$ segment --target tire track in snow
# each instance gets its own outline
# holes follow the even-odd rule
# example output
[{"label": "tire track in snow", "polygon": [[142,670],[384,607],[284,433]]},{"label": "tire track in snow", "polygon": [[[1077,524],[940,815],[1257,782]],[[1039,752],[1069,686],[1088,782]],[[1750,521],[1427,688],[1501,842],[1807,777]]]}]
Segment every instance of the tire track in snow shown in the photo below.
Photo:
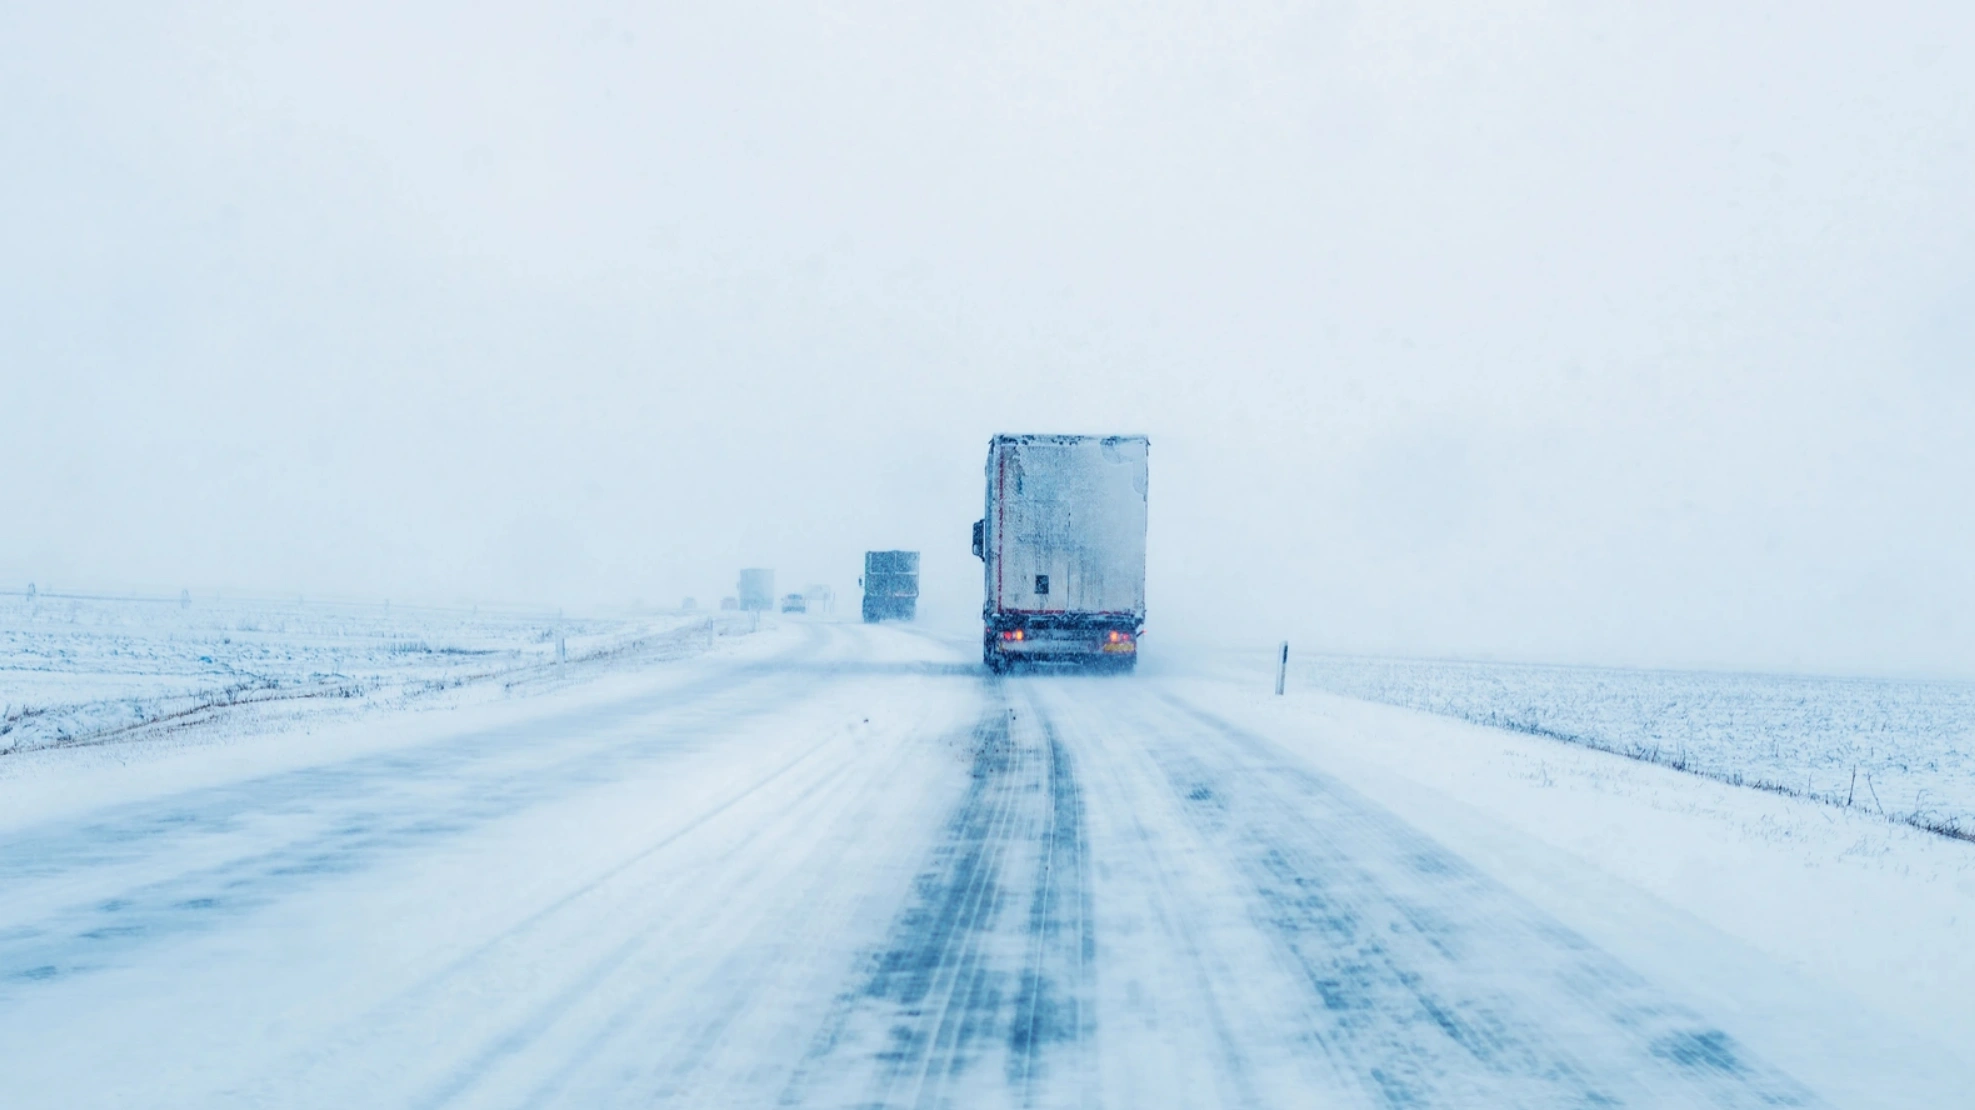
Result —
[{"label": "tire track in snow", "polygon": [[1314,998],[1306,1013],[1309,1040],[1360,1078],[1373,1104],[1393,1108],[1447,1105],[1534,1106],[1682,1105],[1733,1108],[1813,1105],[1815,1099],[1794,1081],[1750,1057],[1727,1033],[1673,1002],[1628,969],[1353,791],[1281,754],[1271,743],[1170,696],[1171,714],[1151,751],[1194,826],[1238,868],[1252,891],[1254,914],[1292,956]]},{"label": "tire track in snow", "polygon": [[[838,1104],[927,1107],[972,1104],[989,1073],[979,1066],[985,1058],[1002,1057],[1000,1097],[1033,1106],[1042,1082],[1055,1071],[1076,1072],[1076,1054],[1095,1020],[1088,1003],[1095,950],[1083,802],[1070,753],[1032,709],[1008,704],[1005,684],[995,681],[995,703],[975,728],[969,787],[882,949],[871,958],[864,984],[843,999],[783,1096],[783,1105]],[[1026,888],[1026,913],[1010,913]]]},{"label": "tire track in snow", "polygon": [[1068,752],[1050,721],[1037,714],[1045,739],[1048,762],[1049,823],[1043,834],[1041,870],[1032,895],[1028,926],[1031,945],[1017,1001],[1008,1079],[1023,1092],[1023,1105],[1034,1105],[1046,1047],[1057,1044],[1077,1044],[1089,1038],[1095,1015],[1085,999],[1093,979],[1096,950],[1084,801]]},{"label": "tire track in snow", "polygon": [[912,1107],[937,1106],[947,1079],[967,1067],[996,1026],[1003,983],[992,972],[987,947],[1005,901],[1001,872],[1017,829],[1024,784],[1017,779],[1029,762],[1011,734],[1012,712],[1005,711],[979,733],[972,788],[949,835],[954,851],[952,870],[921,884],[922,905],[907,911],[901,935],[882,956],[866,997],[903,1006],[887,1031],[892,1045],[880,1058],[884,1064],[874,1103],[889,1106],[895,1089],[905,1087]]},{"label": "tire track in snow", "polygon": [[[1051,724],[1072,736],[1091,773],[1089,795],[1096,863],[1104,875],[1099,925],[1105,932],[1107,950],[1130,953],[1129,963],[1115,968],[1097,1005],[1106,1007],[1105,1036],[1089,1074],[1091,1082],[1106,1084],[1084,1104],[1264,1107],[1261,1088],[1282,1089],[1282,1061],[1256,1058],[1275,1042],[1267,1035],[1271,1008],[1248,993],[1257,977],[1237,969],[1214,941],[1227,932],[1213,898],[1199,889],[1198,844],[1176,843],[1160,807],[1146,805],[1147,798],[1163,798],[1167,782],[1139,747],[1138,729],[1120,730],[1112,713],[1091,710],[1079,686],[1058,684],[1047,695]],[[1316,1095],[1318,1089],[1291,1075],[1289,1086]]]}]

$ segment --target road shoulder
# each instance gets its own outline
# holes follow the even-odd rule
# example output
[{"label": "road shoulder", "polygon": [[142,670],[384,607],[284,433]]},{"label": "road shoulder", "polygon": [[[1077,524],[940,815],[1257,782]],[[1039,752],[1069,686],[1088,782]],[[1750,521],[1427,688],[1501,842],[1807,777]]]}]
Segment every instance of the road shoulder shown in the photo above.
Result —
[{"label": "road shoulder", "polygon": [[1844,1104],[1859,1100],[1919,1104],[1960,1088],[1975,1071],[1951,1046],[1975,1043],[1975,1016],[1964,1003],[1975,986],[1975,960],[1965,941],[1975,917],[1975,850],[1877,817],[1731,786],[1558,742],[1318,693],[1275,697],[1219,681],[1179,680],[1170,687],[1186,699],[1260,734],[1356,788],[1642,972],[1669,983],[1735,1024],[1766,1056]]}]

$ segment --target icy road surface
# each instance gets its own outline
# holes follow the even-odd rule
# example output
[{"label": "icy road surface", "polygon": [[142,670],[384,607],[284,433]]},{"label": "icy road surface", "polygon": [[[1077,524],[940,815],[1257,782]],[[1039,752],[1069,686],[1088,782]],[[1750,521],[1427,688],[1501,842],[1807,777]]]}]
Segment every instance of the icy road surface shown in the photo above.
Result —
[{"label": "icy road surface", "polygon": [[[321,745],[277,768],[194,776],[0,825],[0,1105],[22,1106],[938,1106],[1738,1107],[1955,1104],[1961,1067],[1743,952],[1670,910],[1646,910],[1603,938],[1573,926],[1314,760],[1207,705],[1196,682],[1139,677],[985,676],[971,648],[902,630],[822,624],[784,627],[731,652],[654,668],[595,697],[458,715],[458,726],[396,744]],[[1737,1004],[1736,987],[1628,962],[1660,913],[1700,967],[1725,966],[1766,999]]]}]

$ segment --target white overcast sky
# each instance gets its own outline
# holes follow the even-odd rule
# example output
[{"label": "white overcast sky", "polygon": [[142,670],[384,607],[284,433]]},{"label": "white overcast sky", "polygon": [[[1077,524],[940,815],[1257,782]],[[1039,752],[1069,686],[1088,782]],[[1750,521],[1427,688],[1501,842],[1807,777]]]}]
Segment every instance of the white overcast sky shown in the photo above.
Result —
[{"label": "white overcast sky", "polygon": [[1331,650],[1975,675],[1975,5],[1956,3],[885,4],[79,3],[0,5],[0,586],[222,590],[565,605],[717,599],[743,564],[851,593],[864,547],[923,548],[930,617],[962,626],[980,604],[967,528],[979,514],[986,438],[996,431],[1144,432],[1153,438],[1150,643],[1293,641]]}]

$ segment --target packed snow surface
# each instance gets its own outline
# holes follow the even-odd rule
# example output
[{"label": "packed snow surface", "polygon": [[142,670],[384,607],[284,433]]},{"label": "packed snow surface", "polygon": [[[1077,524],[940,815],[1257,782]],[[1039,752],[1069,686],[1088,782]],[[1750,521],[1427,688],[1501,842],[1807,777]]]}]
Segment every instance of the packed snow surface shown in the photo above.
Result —
[{"label": "packed snow surface", "polygon": [[894,627],[775,621],[603,657],[578,680],[450,688],[431,699],[238,727],[142,725],[111,745],[45,747],[0,760],[0,1088],[8,1107],[142,1106],[1713,1106],[1951,1105],[1975,1077],[1966,1060],[1975,880],[1969,845],[1856,813],[1691,777],[1565,743],[1319,694],[1272,698],[1266,674],[1148,665],[1135,677],[983,673],[973,643]]},{"label": "packed snow surface", "polygon": [[1324,690],[1600,748],[1736,783],[1770,788],[1830,803],[1862,807],[1916,823],[1975,832],[1975,684],[1965,682],[1596,668],[1321,656],[1292,662],[1294,679]]}]

